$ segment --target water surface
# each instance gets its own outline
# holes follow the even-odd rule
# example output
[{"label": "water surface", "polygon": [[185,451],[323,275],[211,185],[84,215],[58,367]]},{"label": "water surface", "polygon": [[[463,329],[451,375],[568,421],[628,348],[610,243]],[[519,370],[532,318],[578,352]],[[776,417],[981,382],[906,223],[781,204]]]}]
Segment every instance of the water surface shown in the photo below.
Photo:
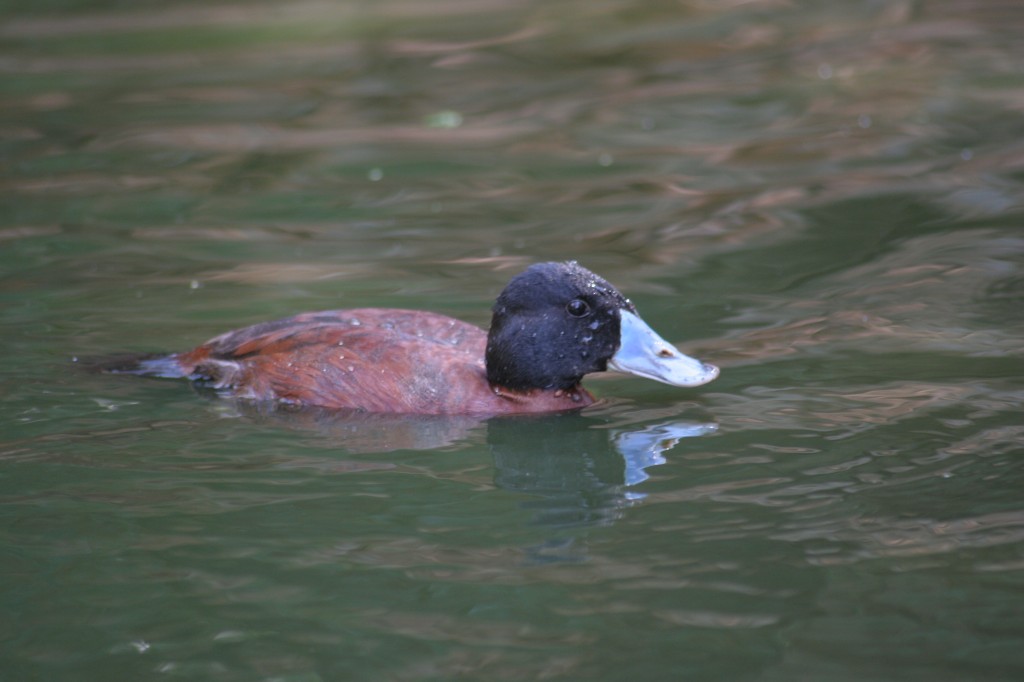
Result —
[{"label": "water surface", "polygon": [[[4,679],[471,680],[1017,680],[1024,677],[1024,235],[1024,43],[1024,13],[1012,2],[496,2],[98,3],[9,3],[0,16],[0,308],[5,363],[0,371],[0,652]],[[724,369],[716,383],[686,391],[636,379],[601,377],[587,383],[603,400],[580,413],[521,419],[402,418],[282,411],[212,399],[182,384],[94,374],[85,365],[109,354],[184,349],[226,329],[307,310],[362,306],[432,309],[486,326],[492,300],[510,276],[533,261],[575,258],[621,287],[660,334]]]}]

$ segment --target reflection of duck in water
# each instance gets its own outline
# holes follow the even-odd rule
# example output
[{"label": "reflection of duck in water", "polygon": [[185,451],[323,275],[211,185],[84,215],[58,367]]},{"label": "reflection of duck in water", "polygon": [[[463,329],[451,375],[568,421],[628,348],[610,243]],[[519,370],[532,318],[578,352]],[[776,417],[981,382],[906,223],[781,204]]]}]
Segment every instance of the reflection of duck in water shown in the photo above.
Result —
[{"label": "reflection of duck in water", "polygon": [[647,479],[649,467],[665,463],[664,453],[676,446],[681,439],[707,435],[717,430],[717,424],[678,420],[626,427],[609,428],[603,421],[579,415],[532,417],[527,424],[521,419],[493,419],[488,422],[487,439],[496,465],[495,482],[499,487],[528,494],[534,499],[527,505],[538,510],[536,518],[539,523],[562,526],[608,522],[618,517],[622,508],[642,499],[644,495],[628,488]]},{"label": "reflection of duck in water", "polygon": [[[529,495],[528,506],[538,508],[537,520],[544,524],[567,525],[598,523],[615,519],[622,508],[643,499],[645,494],[631,488],[648,479],[650,467],[666,463],[665,453],[676,447],[680,440],[711,434],[717,430],[717,424],[631,411],[629,424],[614,425],[607,416],[566,413],[543,415],[483,418],[478,416],[387,414],[282,406],[241,401],[235,404],[243,416],[275,427],[296,428],[321,435],[349,453],[381,453],[399,450],[425,450],[479,443],[485,437],[494,462],[494,482],[499,488]],[[373,459],[375,465],[386,464]]]},{"label": "reflection of duck in water", "polygon": [[564,411],[591,405],[595,399],[580,385],[583,375],[612,369],[679,386],[697,386],[715,379],[719,369],[684,355],[661,338],[640,318],[633,304],[608,282],[575,263],[538,263],[512,279],[495,303],[489,332],[452,318],[429,312],[372,308],[309,313],[229,332],[186,352],[135,360],[111,371],[187,379],[230,396],[248,400],[382,413],[491,415]]}]

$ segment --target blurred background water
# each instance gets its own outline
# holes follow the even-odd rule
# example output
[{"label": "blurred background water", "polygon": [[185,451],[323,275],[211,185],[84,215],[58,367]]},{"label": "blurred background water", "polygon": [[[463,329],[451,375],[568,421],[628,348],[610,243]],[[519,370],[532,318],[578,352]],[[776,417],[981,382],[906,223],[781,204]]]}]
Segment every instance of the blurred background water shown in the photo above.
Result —
[{"label": "blurred background water", "polygon": [[[1019,680],[1024,678],[1024,49],[1024,7],[1014,0],[732,0],[432,0],[248,2],[7,1],[0,12],[0,440],[0,678],[12,680],[163,679],[208,680]],[[85,359],[122,352],[182,350],[230,328],[308,310],[366,305],[433,309],[486,327],[493,298],[512,274],[534,261],[576,258],[630,295],[655,330],[724,370],[715,384],[687,391],[625,377],[588,380],[603,402],[576,415],[482,421],[290,413],[205,398],[183,384],[90,374]]]}]

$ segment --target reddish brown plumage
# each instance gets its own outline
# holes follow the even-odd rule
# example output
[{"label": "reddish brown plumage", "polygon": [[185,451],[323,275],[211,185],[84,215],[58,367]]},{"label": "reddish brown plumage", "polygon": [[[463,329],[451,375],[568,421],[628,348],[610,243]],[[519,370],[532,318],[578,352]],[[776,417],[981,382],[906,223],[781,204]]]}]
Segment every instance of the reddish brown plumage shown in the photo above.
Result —
[{"label": "reddish brown plumage", "polygon": [[432,414],[499,414],[555,411],[579,408],[593,403],[593,397],[579,386],[566,391],[536,390],[520,393],[493,387],[487,382],[484,359],[487,336],[481,329],[452,318],[430,312],[371,308],[308,313],[223,334],[194,349],[164,358],[163,375],[176,372],[242,398],[381,412]]}]

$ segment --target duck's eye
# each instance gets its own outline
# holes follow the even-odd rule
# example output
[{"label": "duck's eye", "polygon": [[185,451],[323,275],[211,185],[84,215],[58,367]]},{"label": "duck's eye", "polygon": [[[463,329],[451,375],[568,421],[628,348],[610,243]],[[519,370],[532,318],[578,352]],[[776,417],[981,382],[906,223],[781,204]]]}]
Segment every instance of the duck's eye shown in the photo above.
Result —
[{"label": "duck's eye", "polygon": [[590,307],[588,303],[580,299],[574,299],[567,304],[566,309],[569,314],[574,317],[580,318],[584,317],[590,313]]}]

